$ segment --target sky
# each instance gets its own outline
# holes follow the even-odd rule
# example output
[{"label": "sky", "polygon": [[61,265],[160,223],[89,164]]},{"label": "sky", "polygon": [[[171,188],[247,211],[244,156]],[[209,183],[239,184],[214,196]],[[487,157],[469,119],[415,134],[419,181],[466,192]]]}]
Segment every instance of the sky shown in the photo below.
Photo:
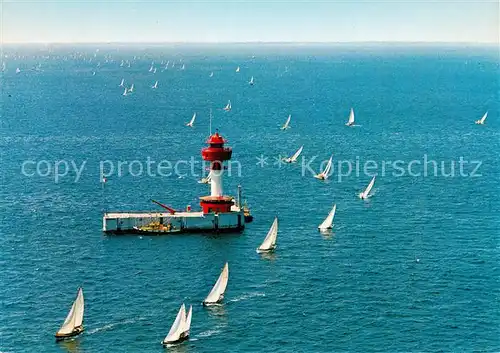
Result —
[{"label": "sky", "polygon": [[164,0],[129,1],[107,0],[0,0],[0,42],[5,43],[79,43],[114,42],[341,42],[440,42],[499,43],[499,2],[489,0],[463,1],[433,1],[429,0],[411,1],[336,0],[312,1],[293,0],[283,1],[271,0],[267,1],[229,0],[222,1]]}]

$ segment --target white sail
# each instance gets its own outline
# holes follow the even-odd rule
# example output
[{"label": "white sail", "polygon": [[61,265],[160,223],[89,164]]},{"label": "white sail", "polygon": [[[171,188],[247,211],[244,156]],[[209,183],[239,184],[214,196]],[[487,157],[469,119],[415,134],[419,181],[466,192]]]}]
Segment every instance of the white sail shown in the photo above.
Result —
[{"label": "white sail", "polygon": [[329,213],[327,217],[325,219],[318,227],[318,229],[323,230],[331,229],[332,228],[333,220],[335,215],[336,209],[336,205],[335,203],[332,209]]},{"label": "white sail", "polygon": [[154,89],[156,89],[158,86],[158,81],[155,81],[155,84],[151,87]]},{"label": "white sail", "polygon": [[324,171],[321,173],[323,174],[325,179],[328,178],[332,165],[332,162],[333,156],[331,156]]},{"label": "white sail", "polygon": [[149,72],[152,72],[153,70],[153,66],[152,64],[149,70]]},{"label": "white sail", "polygon": [[276,245],[277,236],[278,230],[278,219],[279,218],[275,217],[274,221],[266,236],[266,237],[263,242],[257,249],[257,253],[271,251],[275,249]]},{"label": "white sail", "polygon": [[125,83],[124,79],[122,79],[120,84],[119,87],[124,87],[124,81]]},{"label": "white sail", "polygon": [[129,89],[125,88],[123,94],[121,95],[126,96],[128,94],[128,90]]},{"label": "white sail", "polygon": [[153,71],[153,73],[156,73],[157,69],[156,66]]},{"label": "white sail", "polygon": [[484,124],[485,121],[487,117],[488,113],[489,112],[486,112],[481,119],[476,121],[476,124]]},{"label": "white sail", "polygon": [[351,108],[351,109],[348,121],[346,124],[347,126],[351,126],[354,125],[355,117],[353,108]]},{"label": "white sail", "polygon": [[188,312],[183,326],[183,330],[182,334],[184,338],[187,338],[189,335],[191,322],[192,316],[192,305],[191,305]]},{"label": "white sail", "polygon": [[225,111],[230,111],[232,107],[231,102],[229,99],[228,102],[226,106],[224,108]]},{"label": "white sail", "polygon": [[212,171],[210,171],[206,178],[202,178],[198,183],[205,184],[209,184],[211,183]]},{"label": "white sail", "polygon": [[281,130],[285,130],[289,128],[290,121],[291,119],[291,115],[289,115],[286,122],[285,123],[281,128]]},{"label": "white sail", "polygon": [[184,329],[186,320],[185,306],[186,305],[182,304],[174,322],[169,332],[163,341],[164,344],[168,343],[172,343],[177,341],[180,339]]},{"label": "white sail", "polygon": [[223,299],[226,288],[227,287],[229,271],[228,268],[228,264],[227,261],[217,281],[211,291],[206,298],[203,303],[206,304],[211,304],[219,302]]},{"label": "white sail", "polygon": [[134,89],[134,84],[132,84],[130,88],[129,87],[128,92],[132,93]]},{"label": "white sail", "polygon": [[370,192],[374,185],[375,179],[376,177],[374,176],[367,187],[364,192],[360,194],[360,198],[362,198],[364,199],[368,197]]},{"label": "white sail", "polygon": [[236,70],[236,72],[240,72],[240,67],[238,66]]},{"label": "white sail", "polygon": [[84,306],[84,300],[83,291],[81,287],[78,290],[77,296],[64,322],[58,331],[57,330],[56,336],[62,336],[71,334],[75,329],[79,327],[83,324]]},{"label": "white sail", "polygon": [[191,127],[195,126],[194,125],[194,124],[196,117],[196,113],[194,113],[189,123],[186,124],[186,126]]},{"label": "white sail", "polygon": [[296,162],[301,153],[303,149],[303,146],[301,146],[295,153],[292,157],[289,158],[285,158],[284,161],[288,163],[292,163]]},{"label": "white sail", "polygon": [[214,73],[212,71],[209,76],[209,77],[213,77]]},{"label": "white sail", "polygon": [[254,83],[254,77],[252,76],[249,82],[250,85],[253,85]]}]

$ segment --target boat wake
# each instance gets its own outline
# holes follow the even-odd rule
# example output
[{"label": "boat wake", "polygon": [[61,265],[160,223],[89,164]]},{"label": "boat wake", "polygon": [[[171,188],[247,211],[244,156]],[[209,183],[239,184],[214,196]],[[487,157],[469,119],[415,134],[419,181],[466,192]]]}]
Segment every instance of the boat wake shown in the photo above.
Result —
[{"label": "boat wake", "polygon": [[216,329],[214,330],[208,330],[200,333],[195,336],[201,338],[209,337],[213,335],[217,334],[221,332],[221,330]]},{"label": "boat wake", "polygon": [[265,297],[265,293],[255,292],[251,293],[245,294],[239,297],[229,300],[231,302],[237,302],[249,299],[256,297]]},{"label": "boat wake", "polygon": [[130,324],[138,321],[143,319],[141,316],[140,318],[134,319],[128,319],[120,322],[108,324],[101,327],[96,328],[88,331],[87,333],[88,335],[96,333],[102,331],[107,331],[123,325]]}]

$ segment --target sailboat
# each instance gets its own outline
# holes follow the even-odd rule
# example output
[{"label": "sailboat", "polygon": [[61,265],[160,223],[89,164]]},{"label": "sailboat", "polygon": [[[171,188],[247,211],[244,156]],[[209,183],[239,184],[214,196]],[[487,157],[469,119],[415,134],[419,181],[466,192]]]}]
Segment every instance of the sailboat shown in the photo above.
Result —
[{"label": "sailboat", "polygon": [[289,128],[291,126],[289,126],[291,118],[291,115],[289,115],[286,122],[285,123],[281,128],[281,130],[285,130]]},{"label": "sailboat", "polygon": [[238,66],[236,70],[237,73],[240,72],[240,67]]},{"label": "sailboat", "polygon": [[64,322],[60,328],[55,335],[56,339],[59,340],[79,335],[81,333],[84,331],[83,325],[84,307],[84,300],[83,291],[81,287],[78,290],[76,298]]},{"label": "sailboat", "polygon": [[348,126],[353,126],[354,124],[355,117],[354,114],[353,108],[351,108],[351,109],[348,121],[345,125]]},{"label": "sailboat", "polygon": [[271,252],[275,250],[278,230],[278,219],[279,218],[275,217],[274,221],[266,236],[266,237],[261,245],[256,249],[257,253]]},{"label": "sailboat", "polygon": [[21,72],[20,68],[16,68],[16,74],[17,74]]},{"label": "sailboat", "polygon": [[154,85],[153,84],[152,89],[157,89],[158,87],[158,81],[156,81]]},{"label": "sailboat", "polygon": [[316,178],[322,180],[326,180],[329,176],[330,171],[332,166],[332,162],[333,156],[331,156],[324,170],[320,173],[314,176]]},{"label": "sailboat", "polygon": [[192,305],[190,308],[188,315],[186,316],[185,304],[182,304],[174,322],[169,331],[169,332],[162,342],[163,345],[173,344],[175,343],[179,343],[187,339],[189,335],[192,313]]},{"label": "sailboat", "polygon": [[217,304],[223,300],[225,291],[227,286],[229,273],[227,261],[223,269],[214,286],[208,295],[203,302],[203,305],[206,306]]},{"label": "sailboat", "polygon": [[318,228],[320,231],[324,231],[328,230],[332,228],[333,220],[335,215],[336,209],[336,205],[335,203],[332,209],[329,213],[327,217],[325,219],[318,227]]},{"label": "sailboat", "polygon": [[123,78],[122,78],[121,82],[119,86],[120,87],[124,87],[124,82],[125,82]]},{"label": "sailboat", "polygon": [[292,157],[286,158],[283,159],[284,162],[289,163],[295,163],[300,155],[303,149],[303,146],[301,146],[295,153]]},{"label": "sailboat", "polygon": [[152,64],[149,69],[149,70],[147,71],[152,72],[154,68],[153,64]]},{"label": "sailboat", "polygon": [[230,111],[232,107],[230,99],[227,104],[223,109],[225,110],[223,111]]},{"label": "sailboat", "polygon": [[124,91],[122,95],[124,96],[127,96],[128,94],[128,90],[125,86]]},{"label": "sailboat", "polygon": [[252,87],[254,84],[254,77],[252,76],[249,82],[249,83]]},{"label": "sailboat", "polygon": [[191,127],[195,126],[194,125],[194,124],[196,117],[196,113],[194,113],[189,123],[186,124],[186,126]]},{"label": "sailboat", "polygon": [[182,337],[185,339],[189,338],[190,330],[192,315],[192,305],[190,305],[190,308],[186,317],[186,318],[183,329]]},{"label": "sailboat", "polygon": [[214,75],[214,73],[212,71],[209,76],[209,77],[213,77]]},{"label": "sailboat", "polygon": [[488,114],[488,112],[486,112],[481,119],[480,119],[476,121],[475,120],[475,124],[484,125],[486,119]]},{"label": "sailboat", "polygon": [[154,75],[157,71],[157,68],[155,67],[153,71]]},{"label": "sailboat", "polygon": [[366,199],[370,197],[369,193],[373,187],[375,180],[376,176],[374,176],[365,190],[365,191],[359,194],[359,198],[364,199]]},{"label": "sailboat", "polygon": [[210,172],[207,176],[206,178],[202,178],[202,179],[198,181],[198,183],[203,184],[211,184],[211,176],[212,178],[211,173],[212,173],[210,170]]},{"label": "sailboat", "polygon": [[183,64],[181,68],[181,70],[185,70],[185,64]]},{"label": "sailboat", "polygon": [[121,67],[125,66],[124,65],[124,60],[121,60],[120,68]]},{"label": "sailboat", "polygon": [[134,88],[134,84],[132,84],[130,88],[128,90],[129,93],[133,93]]}]

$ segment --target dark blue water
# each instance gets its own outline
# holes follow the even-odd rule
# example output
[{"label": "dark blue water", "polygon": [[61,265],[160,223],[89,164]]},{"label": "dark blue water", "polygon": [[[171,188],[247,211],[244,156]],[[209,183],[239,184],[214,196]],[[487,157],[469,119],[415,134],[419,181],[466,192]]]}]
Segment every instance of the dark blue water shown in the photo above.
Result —
[{"label": "dark blue water", "polygon": [[[500,351],[499,186],[499,57],[495,48],[322,46],[127,47],[54,47],[5,47],[6,72],[1,75],[1,155],[0,352],[163,352],[160,342],[167,333],[181,303],[194,304],[190,341],[170,350],[188,352],[238,351],[355,352]],[[148,201],[153,198],[180,209],[190,204],[197,208],[197,198],[209,192],[186,167],[180,168],[185,177],[165,176],[142,175],[134,177],[125,164],[121,178],[115,171],[103,189],[100,183],[99,161],[134,162],[133,175],[149,159],[156,162],[196,159],[209,133],[209,108],[213,109],[213,125],[227,138],[242,169],[224,180],[226,193],[233,194],[240,183],[255,219],[240,235],[187,235],[154,237],[106,236],[100,231],[103,210],[145,210],[158,208]],[[52,336],[60,326],[81,284],[86,298],[85,333],[70,343],[56,344]],[[334,175],[326,182],[317,181],[301,164],[273,166],[274,156],[291,154],[303,144],[305,163],[317,155],[311,166],[318,173],[320,162],[334,155]],[[66,161],[79,167],[85,162],[79,180],[73,168],[56,183],[52,169],[47,177],[22,175],[21,170],[24,161]],[[229,261],[230,277],[224,307],[207,311],[200,304],[216,279],[225,261]],[[276,254],[265,258],[254,253],[277,214],[281,220]],[[356,197],[371,179],[361,167],[368,159],[377,162],[374,196],[365,202]],[[320,235],[316,228],[335,202],[338,206],[333,233]],[[362,171],[339,178],[338,163],[355,163],[358,158]],[[119,85],[122,78],[136,86],[134,94],[124,97]],[[359,126],[350,128],[343,126],[353,106]],[[397,159],[405,169],[413,159],[413,176],[393,169]],[[183,126],[195,111],[199,114],[193,130]],[[292,113],[291,129],[283,133],[278,129]],[[437,172],[431,162],[424,177],[423,158],[437,161]],[[484,127],[474,124],[487,110],[489,114]],[[221,109],[230,98],[234,110],[225,114]],[[264,168],[256,164],[261,154],[269,159]],[[177,64],[162,72],[161,61]],[[131,68],[118,66],[122,59],[131,61]],[[468,161],[460,176],[458,160]],[[153,60],[158,73],[147,72]],[[28,164],[27,173],[35,172],[35,166]],[[483,163],[473,176],[476,161]],[[246,84],[254,75],[256,86]],[[159,89],[149,88],[158,79]],[[455,162],[455,176],[448,176]],[[43,175],[48,165],[41,164]]]}]

